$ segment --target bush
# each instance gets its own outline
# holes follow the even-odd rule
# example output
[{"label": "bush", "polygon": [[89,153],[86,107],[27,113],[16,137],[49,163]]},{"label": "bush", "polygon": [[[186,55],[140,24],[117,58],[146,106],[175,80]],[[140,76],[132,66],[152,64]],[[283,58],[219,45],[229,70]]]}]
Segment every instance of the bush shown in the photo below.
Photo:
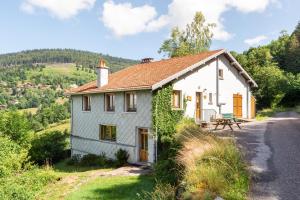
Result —
[{"label": "bush", "polygon": [[36,199],[38,192],[42,190],[44,186],[48,184],[50,182],[58,179],[58,178],[54,173],[52,170],[39,169],[35,168],[37,169],[32,169],[21,174],[17,176],[12,176],[0,179],[0,199],[3,200],[25,200]]},{"label": "bush", "polygon": [[120,149],[115,153],[116,160],[116,164],[119,168],[119,166],[123,166],[127,163],[129,156],[128,152],[126,150]]},{"label": "bush", "polygon": [[72,155],[70,159],[68,159],[66,164],[69,165],[78,165],[79,164],[81,159],[81,155],[79,154],[75,154],[73,155]]},{"label": "bush", "polygon": [[68,139],[68,132],[52,131],[51,132],[47,132],[42,134],[37,137],[32,141],[32,145],[29,151],[30,159],[40,165],[44,164],[46,162],[55,163],[68,156],[67,153],[68,142],[67,137]]},{"label": "bush", "polygon": [[104,153],[100,155],[89,154],[85,155],[81,158],[81,159],[79,163],[79,165],[89,167],[102,167],[106,166],[107,160],[107,159]]},{"label": "bush", "polygon": [[0,178],[3,177],[7,176],[15,172],[17,172],[21,170],[23,165],[27,159],[27,150],[24,149],[20,146],[11,140],[5,137],[0,137]]}]

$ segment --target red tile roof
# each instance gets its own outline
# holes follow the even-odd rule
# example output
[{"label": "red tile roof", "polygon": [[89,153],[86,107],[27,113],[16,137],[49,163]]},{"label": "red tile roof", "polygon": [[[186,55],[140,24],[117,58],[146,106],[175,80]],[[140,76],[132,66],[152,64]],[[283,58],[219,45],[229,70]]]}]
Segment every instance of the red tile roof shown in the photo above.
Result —
[{"label": "red tile roof", "polygon": [[152,86],[189,67],[192,65],[209,58],[225,50],[221,49],[217,50],[200,53],[199,54],[173,58],[169,59],[146,63],[139,64],[131,66],[122,70],[109,75],[108,84],[97,89],[96,81],[91,82],[81,86],[77,88],[73,88],[66,92],[68,94],[96,93],[100,93],[110,91],[119,91],[141,89],[152,89]]}]

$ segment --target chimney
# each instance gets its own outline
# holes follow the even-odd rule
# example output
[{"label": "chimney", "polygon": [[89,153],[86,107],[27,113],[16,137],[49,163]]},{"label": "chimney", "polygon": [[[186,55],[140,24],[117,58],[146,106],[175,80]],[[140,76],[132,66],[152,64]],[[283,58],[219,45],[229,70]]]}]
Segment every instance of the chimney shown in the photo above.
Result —
[{"label": "chimney", "polygon": [[141,64],[148,63],[149,63],[154,59],[152,58],[144,58],[141,60]]},{"label": "chimney", "polygon": [[97,79],[97,86],[98,88],[103,86],[107,84],[108,84],[108,72],[109,68],[106,65],[104,60],[100,58],[98,66],[96,67]]}]

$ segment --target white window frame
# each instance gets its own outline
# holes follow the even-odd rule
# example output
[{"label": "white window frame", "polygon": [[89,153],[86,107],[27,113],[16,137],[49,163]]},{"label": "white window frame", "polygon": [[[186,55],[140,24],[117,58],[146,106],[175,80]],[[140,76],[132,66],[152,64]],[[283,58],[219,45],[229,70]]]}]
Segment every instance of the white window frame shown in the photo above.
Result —
[{"label": "white window frame", "polygon": [[[105,93],[104,96],[104,104],[105,108],[104,108],[106,112],[115,112],[115,94],[113,93]],[[111,103],[113,104],[112,109],[108,109],[108,106],[107,97],[110,96],[110,101],[112,101]]]},{"label": "white window frame", "polygon": [[[132,113],[137,112],[137,93],[135,92],[125,92],[124,95],[125,111],[125,112],[129,112]],[[129,98],[131,99],[129,101],[133,100],[131,101],[133,101],[132,108],[130,108],[130,106],[127,101],[127,97],[128,93],[129,95],[133,95],[133,97],[130,96]]]},{"label": "white window frame", "polygon": [[[182,91],[180,90],[174,90],[172,91],[172,95],[171,102],[172,100],[171,104],[173,109],[182,109],[183,98],[182,97]],[[174,92],[178,92],[179,94],[179,106],[177,107],[178,106],[174,106]]]},{"label": "white window frame", "polygon": [[[91,110],[91,96],[89,95],[83,95],[82,98],[82,111],[86,112],[90,112]],[[87,98],[87,103],[85,100],[86,96]]]}]

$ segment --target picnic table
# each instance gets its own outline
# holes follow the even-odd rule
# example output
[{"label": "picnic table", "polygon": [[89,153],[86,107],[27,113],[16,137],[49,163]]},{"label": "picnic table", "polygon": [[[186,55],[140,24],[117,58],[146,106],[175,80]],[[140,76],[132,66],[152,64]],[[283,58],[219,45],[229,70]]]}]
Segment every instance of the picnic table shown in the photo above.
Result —
[{"label": "picnic table", "polygon": [[238,122],[234,116],[232,115],[234,114],[222,114],[223,118],[221,118],[215,119],[215,124],[214,122],[215,128],[216,131],[219,125],[223,125],[223,129],[227,126],[229,126],[232,131],[233,131],[232,125],[236,124],[240,130],[241,128],[240,126],[241,122]]}]

